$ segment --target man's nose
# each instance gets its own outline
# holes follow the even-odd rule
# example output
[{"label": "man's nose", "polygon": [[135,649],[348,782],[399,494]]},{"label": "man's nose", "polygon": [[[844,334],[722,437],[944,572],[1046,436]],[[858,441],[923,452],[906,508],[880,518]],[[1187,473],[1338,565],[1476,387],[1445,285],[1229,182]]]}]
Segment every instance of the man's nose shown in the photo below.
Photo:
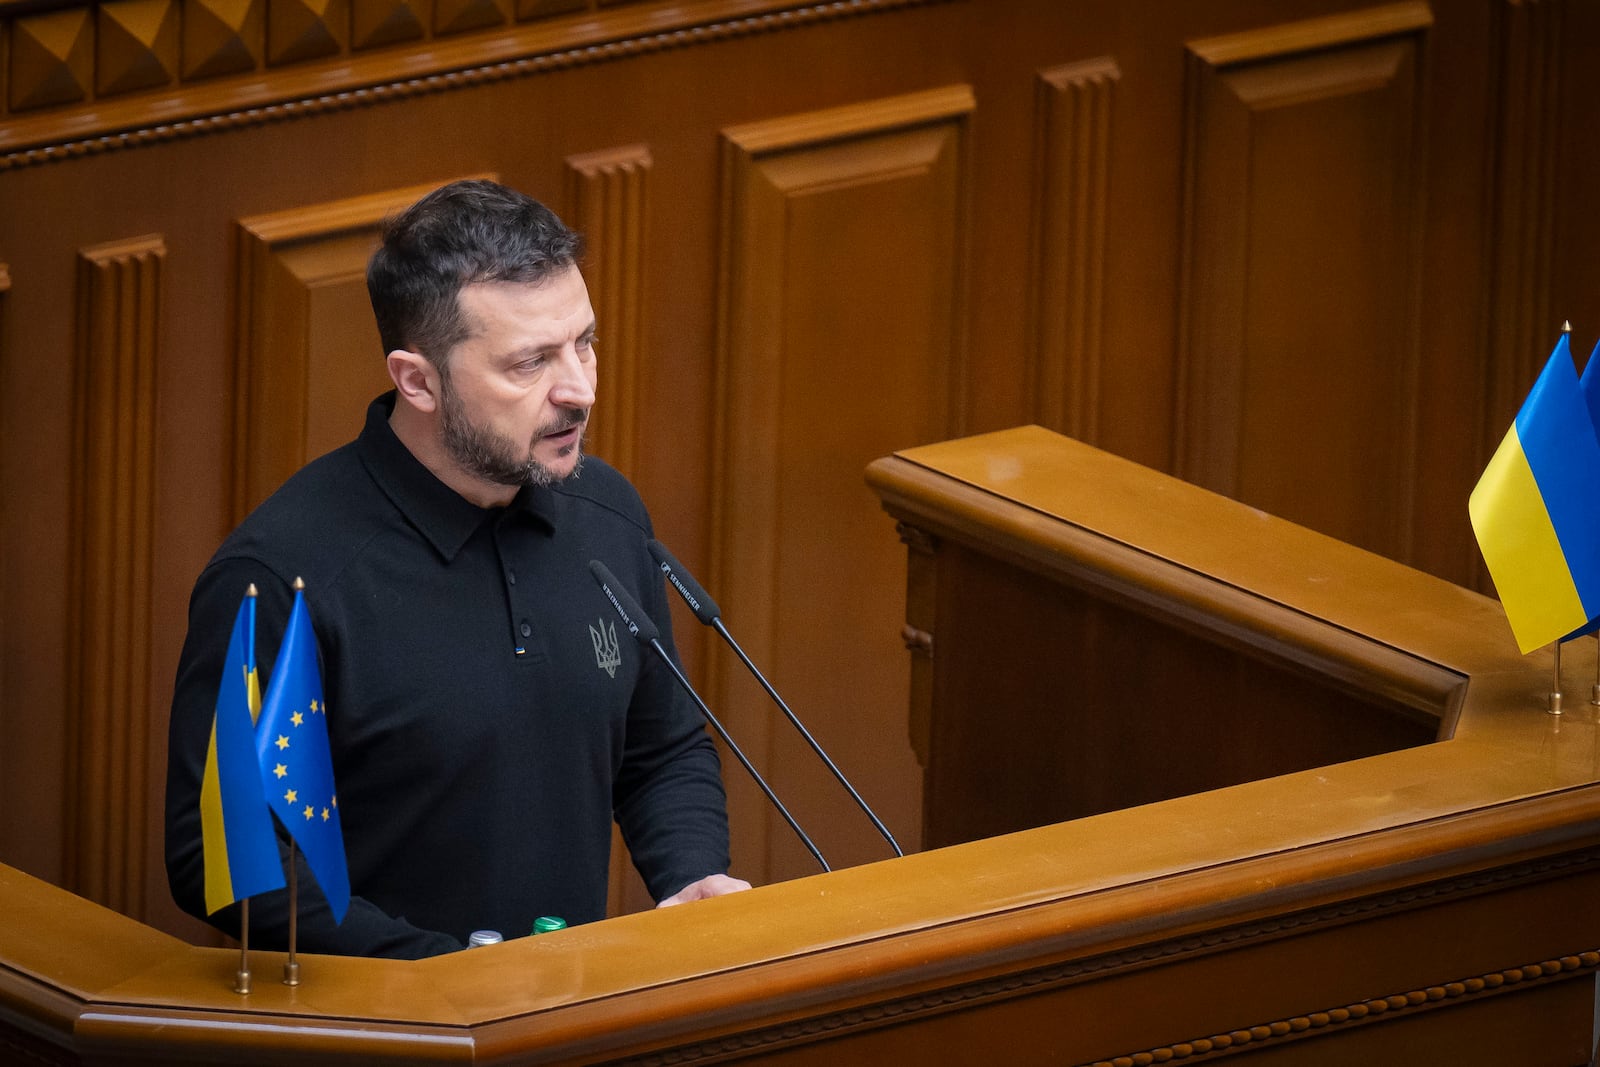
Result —
[{"label": "man's nose", "polygon": [[566,352],[557,362],[557,376],[549,395],[551,403],[565,407],[587,409],[593,405],[595,398],[594,387],[590,379],[589,365],[580,360],[575,352]]}]

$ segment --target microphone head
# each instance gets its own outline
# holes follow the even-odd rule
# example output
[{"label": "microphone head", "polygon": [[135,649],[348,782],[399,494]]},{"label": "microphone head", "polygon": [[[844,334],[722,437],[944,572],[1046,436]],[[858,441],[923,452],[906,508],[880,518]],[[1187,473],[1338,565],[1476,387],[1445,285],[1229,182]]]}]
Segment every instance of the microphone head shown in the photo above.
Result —
[{"label": "microphone head", "polygon": [[654,623],[605,565],[597,560],[590,560],[591,573],[631,634],[642,644],[650,644],[658,639],[659,631]]},{"label": "microphone head", "polygon": [[709,625],[720,616],[720,609],[712,598],[694,578],[658,540],[651,539],[648,544],[648,549],[666,578],[682,597],[702,624]]}]

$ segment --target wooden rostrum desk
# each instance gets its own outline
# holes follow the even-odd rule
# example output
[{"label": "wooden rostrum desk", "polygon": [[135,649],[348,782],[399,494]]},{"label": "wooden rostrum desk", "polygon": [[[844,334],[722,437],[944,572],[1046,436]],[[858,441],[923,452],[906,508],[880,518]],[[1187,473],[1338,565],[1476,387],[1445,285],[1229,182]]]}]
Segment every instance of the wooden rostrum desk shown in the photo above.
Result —
[{"label": "wooden rostrum desk", "polygon": [[191,946],[11,869],[0,868],[0,1061],[30,1063],[705,1063],[765,1059],[786,1064],[1198,1063],[1243,1054],[1256,1064],[1580,1065],[1592,1060],[1600,946],[1600,732],[1592,704],[1593,640],[1567,648],[1565,716],[1544,713],[1550,653],[1519,656],[1496,602],[1040,429],[1028,427],[905,451],[872,464],[867,477],[908,542],[907,637],[913,659],[910,730],[925,769],[923,853],[416,963],[304,956],[301,988],[278,983],[281,954],[254,952],[255,992],[230,992],[237,951]]}]

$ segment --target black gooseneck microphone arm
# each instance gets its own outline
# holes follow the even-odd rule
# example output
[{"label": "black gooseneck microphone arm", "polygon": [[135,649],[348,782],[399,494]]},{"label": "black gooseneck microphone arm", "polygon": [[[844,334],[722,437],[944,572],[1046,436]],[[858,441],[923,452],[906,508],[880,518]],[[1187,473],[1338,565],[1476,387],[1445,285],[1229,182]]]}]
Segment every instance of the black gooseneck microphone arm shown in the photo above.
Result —
[{"label": "black gooseneck microphone arm", "polygon": [[731,648],[821,760],[844,787],[898,856],[903,857],[904,853],[893,836],[766,678],[737,643],[721,621],[720,609],[704,589],[658,540],[651,540],[647,547],[671,585],[679,592],[701,623],[713,627]]},{"label": "black gooseneck microphone arm", "polygon": [[642,644],[652,649],[695,703],[703,716],[737,758],[776,809],[825,871],[832,870],[815,845],[698,694],[661,644],[657,627],[606,566],[598,560],[590,560],[590,571],[631,634]]}]

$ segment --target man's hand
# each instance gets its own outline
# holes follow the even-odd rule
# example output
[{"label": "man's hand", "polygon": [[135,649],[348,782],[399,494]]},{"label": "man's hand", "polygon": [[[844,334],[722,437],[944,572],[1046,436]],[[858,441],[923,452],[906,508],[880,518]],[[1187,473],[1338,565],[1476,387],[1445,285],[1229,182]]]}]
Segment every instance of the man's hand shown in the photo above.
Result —
[{"label": "man's hand", "polygon": [[713,874],[692,883],[673,895],[660,901],[657,907],[662,908],[683,903],[751,889],[750,883],[724,874]]}]

